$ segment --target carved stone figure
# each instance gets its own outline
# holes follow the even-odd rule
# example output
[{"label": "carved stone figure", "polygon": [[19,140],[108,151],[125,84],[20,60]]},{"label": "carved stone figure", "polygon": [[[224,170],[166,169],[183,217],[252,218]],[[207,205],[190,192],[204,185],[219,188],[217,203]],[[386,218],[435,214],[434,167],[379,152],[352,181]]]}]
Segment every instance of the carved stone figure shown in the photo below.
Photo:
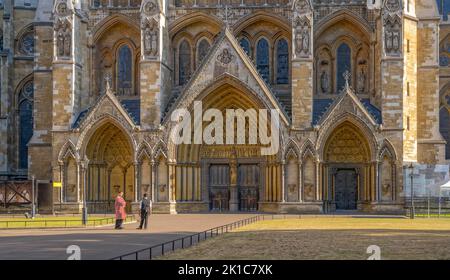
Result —
[{"label": "carved stone figure", "polygon": [[329,79],[327,71],[323,71],[321,75],[321,89],[323,93],[328,93],[329,89]]},{"label": "carved stone figure", "polygon": [[61,30],[60,29],[57,33],[57,43],[58,55],[60,56],[64,56],[64,47],[65,35],[63,31]]},{"label": "carved stone figure", "polygon": [[217,58],[220,63],[224,65],[227,65],[231,63],[234,57],[229,50],[230,49],[224,48],[222,52]]},{"label": "carved stone figure", "polygon": [[297,27],[297,29],[295,35],[296,50],[297,54],[300,54],[302,52],[303,48],[303,34],[300,27]]},{"label": "carved stone figure", "polygon": [[69,57],[71,54],[72,41],[71,34],[72,36],[71,32],[67,26],[66,27],[66,28],[64,36],[64,55],[65,57]]},{"label": "carved stone figure", "polygon": [[358,73],[357,84],[357,91],[360,93],[364,93],[366,88],[366,75],[363,68],[360,69],[362,70]]},{"label": "carved stone figure", "polygon": [[401,51],[401,25],[399,17],[395,15],[391,16],[392,15],[387,15],[385,18],[384,22],[385,44],[385,48],[386,54],[391,55],[398,55]]},{"label": "carved stone figure", "polygon": [[158,28],[158,24],[155,22],[151,22],[153,23],[146,24],[144,30],[144,50],[146,55],[155,56],[158,54],[158,33],[159,35]]},{"label": "carved stone figure", "polygon": [[308,21],[308,19],[304,17],[305,18],[298,18],[295,22],[295,51],[298,56],[306,56],[310,54],[310,29]]},{"label": "carved stone figure", "polygon": [[55,27],[56,38],[57,46],[57,55],[61,58],[67,58],[71,56],[72,39],[71,37],[72,33],[71,30],[71,26],[67,19],[58,19],[57,23]]}]

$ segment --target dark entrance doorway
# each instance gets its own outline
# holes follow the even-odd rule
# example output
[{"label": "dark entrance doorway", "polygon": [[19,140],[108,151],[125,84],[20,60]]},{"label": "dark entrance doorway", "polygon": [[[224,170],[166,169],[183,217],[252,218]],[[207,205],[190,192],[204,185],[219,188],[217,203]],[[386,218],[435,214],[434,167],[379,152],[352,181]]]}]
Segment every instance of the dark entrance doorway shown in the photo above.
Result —
[{"label": "dark entrance doorway", "polygon": [[238,188],[239,210],[241,211],[248,212],[257,211],[258,209],[259,194],[260,178],[259,166],[250,164],[239,165],[238,180]]},{"label": "dark entrance doorway", "polygon": [[210,210],[213,211],[223,212],[224,211],[229,211],[229,204],[230,196],[229,192],[230,176],[230,169],[229,165],[211,165],[209,172],[209,184],[210,206]]},{"label": "dark entrance doorway", "polygon": [[342,169],[337,171],[336,175],[335,184],[335,194],[336,210],[357,210],[357,173],[355,169]]}]

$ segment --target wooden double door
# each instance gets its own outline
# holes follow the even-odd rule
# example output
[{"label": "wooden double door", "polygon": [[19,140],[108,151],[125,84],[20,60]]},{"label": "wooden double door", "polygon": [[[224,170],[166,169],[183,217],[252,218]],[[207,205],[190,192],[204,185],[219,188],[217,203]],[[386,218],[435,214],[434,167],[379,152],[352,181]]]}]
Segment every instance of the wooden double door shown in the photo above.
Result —
[{"label": "wooden double door", "polygon": [[358,178],[357,173],[355,169],[342,169],[337,171],[335,179],[335,201],[337,210],[356,210],[357,208],[358,182]]},{"label": "wooden double door", "polygon": [[[224,164],[210,165],[209,176],[209,181],[210,211],[225,212],[230,210],[230,202],[233,197],[237,197],[237,202],[239,205],[239,211],[248,212],[257,211],[258,209],[260,178],[260,170],[258,165],[252,164],[238,164],[238,182],[237,186],[231,186],[230,179],[230,165]],[[233,195],[232,192],[236,192],[238,193]]]}]

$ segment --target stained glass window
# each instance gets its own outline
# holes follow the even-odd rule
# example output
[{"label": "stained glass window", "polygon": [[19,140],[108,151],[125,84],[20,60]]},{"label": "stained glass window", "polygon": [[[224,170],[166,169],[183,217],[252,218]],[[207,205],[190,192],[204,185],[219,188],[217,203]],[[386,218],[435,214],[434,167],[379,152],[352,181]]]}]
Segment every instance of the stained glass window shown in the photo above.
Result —
[{"label": "stained glass window", "polygon": [[445,106],[440,109],[440,132],[443,137],[447,142],[446,147],[446,159],[450,159],[450,117],[448,109]]},{"label": "stained glass window", "polygon": [[249,57],[251,54],[251,49],[250,44],[247,38],[241,38],[240,43],[240,45],[247,54]]},{"label": "stained glass window", "polygon": [[20,93],[19,100],[19,164],[19,169],[28,169],[28,144],[33,134],[33,105],[34,87],[33,82],[28,82],[22,89]]},{"label": "stained glass window", "polygon": [[289,53],[288,44],[286,40],[282,39],[278,41],[277,46],[277,84],[288,84],[289,80]]},{"label": "stained glass window", "polygon": [[133,70],[132,61],[132,51],[128,45],[124,45],[119,48],[118,54],[118,59],[117,64],[118,72],[117,70],[118,87],[117,91],[118,95],[131,95],[132,91],[132,68]]},{"label": "stained glass window", "polygon": [[198,45],[197,56],[197,65],[199,65],[203,60],[206,56],[207,55],[210,48],[210,46],[209,42],[205,39],[202,39]]},{"label": "stained glass window", "polygon": [[337,89],[338,91],[343,89],[345,85],[345,79],[343,76],[346,71],[349,71],[351,74],[351,50],[349,46],[345,43],[344,43],[339,46],[339,47],[337,51]]},{"label": "stained glass window", "polygon": [[19,51],[21,54],[30,56],[34,55],[34,43],[35,45],[34,38],[34,31],[29,31],[23,35],[19,42]]},{"label": "stained glass window", "polygon": [[189,44],[187,41],[183,41],[180,45],[179,50],[179,83],[180,85],[184,85],[189,81],[191,74],[191,49]]},{"label": "stained glass window", "polygon": [[263,79],[267,82],[269,82],[270,73],[269,58],[269,45],[266,39],[262,39],[258,41],[257,48],[257,56],[256,60],[257,68],[259,72]]}]

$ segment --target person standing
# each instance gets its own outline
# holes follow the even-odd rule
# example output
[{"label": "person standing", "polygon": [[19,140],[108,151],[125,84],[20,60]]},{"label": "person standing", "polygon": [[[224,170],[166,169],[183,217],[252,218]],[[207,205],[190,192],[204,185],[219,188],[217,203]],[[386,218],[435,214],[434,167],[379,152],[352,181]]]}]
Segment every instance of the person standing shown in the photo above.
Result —
[{"label": "person standing", "polygon": [[124,193],[123,192],[119,192],[117,198],[116,196],[115,205],[115,212],[116,222],[115,229],[123,229],[122,224],[123,226],[123,222],[126,218],[126,213],[125,209],[126,205],[126,202],[123,197]]},{"label": "person standing", "polygon": [[141,230],[144,229],[142,228],[147,229],[148,223],[148,215],[150,214],[152,203],[147,194],[144,194],[143,198],[140,204],[140,216],[141,218],[140,225],[137,229]]}]

